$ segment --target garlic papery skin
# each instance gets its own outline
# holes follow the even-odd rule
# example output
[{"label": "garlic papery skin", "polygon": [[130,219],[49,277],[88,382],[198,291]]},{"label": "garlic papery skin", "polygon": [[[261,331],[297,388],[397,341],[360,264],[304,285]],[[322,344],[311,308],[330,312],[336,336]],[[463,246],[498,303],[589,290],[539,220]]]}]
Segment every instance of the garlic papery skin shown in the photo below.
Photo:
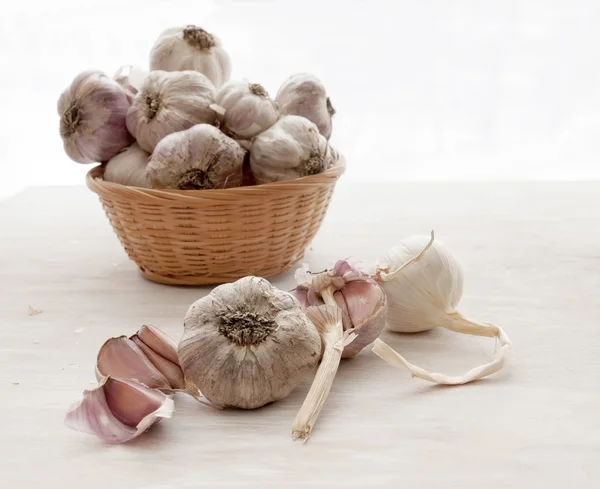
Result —
[{"label": "garlic papery skin", "polygon": [[143,384],[149,387],[167,391],[174,390],[169,380],[152,362],[145,354],[135,342],[125,336],[121,336],[108,339],[102,346],[99,351],[97,358],[96,371],[96,376],[98,380],[108,376],[124,379],[134,380]]},{"label": "garlic papery skin", "polygon": [[337,305],[341,311],[344,331],[355,333],[356,338],[344,348],[342,358],[351,358],[376,339],[384,329],[387,310],[387,298],[382,288],[367,274],[350,265],[347,261],[339,260],[331,270],[315,274],[310,272],[306,268],[298,269],[295,275],[298,285],[294,293],[304,307],[321,305],[327,302],[332,305]]},{"label": "garlic papery skin", "polygon": [[308,176],[321,173],[330,166],[333,155],[329,150],[327,141],[319,132],[316,126],[306,118],[292,115],[288,115],[280,118],[274,125],[254,138],[250,151],[250,166],[253,174],[258,184],[262,184]]},{"label": "garlic papery skin", "polygon": [[105,181],[111,182],[123,185],[144,188],[150,188],[147,177],[146,169],[150,156],[150,154],[141,149],[136,142],[110,160],[106,165],[103,177]]},{"label": "garlic papery skin", "polygon": [[215,127],[207,124],[199,124],[187,130],[172,134],[160,141],[152,155],[147,168],[147,175],[152,188],[161,189],[169,188],[185,190],[214,189],[237,187],[241,186],[243,179],[243,168],[245,152],[234,140],[228,137]]},{"label": "garlic papery skin", "polygon": [[150,56],[150,70],[177,71],[193,70],[203,74],[218,88],[229,80],[231,72],[231,63],[230,58],[217,37],[203,29],[192,24],[185,27],[175,27],[165,30],[159,37],[152,48]]},{"label": "garlic papery skin", "polygon": [[126,126],[126,115],[132,103],[132,96],[124,88],[111,78],[99,71],[85,71],[76,76],[72,83],[60,96],[57,105],[57,110],[60,117],[60,133],[66,154],[74,161],[81,163],[104,162],[109,160],[134,141]]},{"label": "garlic papery skin", "polygon": [[70,407],[65,418],[66,426],[76,431],[95,435],[108,442],[117,443],[124,443],[140,435],[162,418],[171,418],[174,411],[174,403],[172,399],[158,390],[149,388],[137,382],[109,377],[104,377],[96,388],[84,391],[82,400]]},{"label": "garlic papery skin", "polygon": [[410,333],[441,327],[460,333],[498,338],[500,348],[496,349],[493,361],[472,370],[460,376],[449,376],[441,374],[432,374],[419,367],[414,366],[380,340],[376,342],[373,351],[390,363],[408,368],[413,375],[439,384],[463,384],[484,377],[501,369],[511,348],[511,343],[505,332],[499,327],[492,324],[475,322],[464,317],[456,309],[462,295],[463,285],[463,272],[458,262],[441,242],[434,240],[433,231],[430,236],[413,236],[404,240],[397,246],[388,251],[385,257],[377,266],[376,276],[387,296],[388,302],[387,325],[392,331]]},{"label": "garlic papery skin", "polygon": [[149,72],[139,67],[132,65],[126,65],[119,68],[113,77],[113,79],[134,96],[139,92]]},{"label": "garlic papery skin", "polygon": [[276,104],[270,99],[268,93],[260,84],[237,81],[231,81],[219,89],[216,96],[216,104],[224,110],[221,119],[221,129],[236,139],[249,140],[270,127],[276,122],[278,115]]},{"label": "garlic papery skin", "polygon": [[321,341],[317,330],[301,309],[297,300],[289,293],[279,290],[263,278],[248,276],[228,284],[218,286],[208,295],[198,300],[189,308],[184,321],[184,333],[179,344],[179,359],[188,383],[193,383],[209,401],[218,406],[251,409],[257,408],[285,397],[291,392],[305,375],[314,369],[320,357]]},{"label": "garlic papery skin", "polygon": [[323,85],[317,77],[307,73],[299,73],[289,77],[281,86],[276,96],[276,100],[281,114],[286,115],[295,115],[302,116],[315,123],[322,135],[327,139],[331,138],[332,128],[332,118],[335,113],[334,109]]},{"label": "garlic papery skin", "polygon": [[210,106],[214,103],[216,92],[214,85],[203,74],[193,71],[174,72],[158,71],[153,71],[146,78],[141,89],[136,96],[126,118],[127,127],[134,136],[142,149],[151,153],[160,140],[172,133],[184,130],[201,123],[214,124],[217,119],[217,114]]}]

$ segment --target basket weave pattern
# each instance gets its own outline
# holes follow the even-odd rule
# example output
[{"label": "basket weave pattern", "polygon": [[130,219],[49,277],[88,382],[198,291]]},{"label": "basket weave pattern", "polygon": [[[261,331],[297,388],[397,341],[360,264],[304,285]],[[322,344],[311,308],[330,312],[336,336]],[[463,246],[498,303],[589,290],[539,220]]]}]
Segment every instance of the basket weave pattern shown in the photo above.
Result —
[{"label": "basket weave pattern", "polygon": [[86,181],[89,188],[98,195],[110,222],[127,254],[137,264],[143,276],[155,282],[177,285],[197,285],[230,282],[247,275],[267,277],[286,271],[299,261],[320,227],[329,205],[335,185],[344,170],[344,162],[340,163],[324,173],[298,179],[257,186],[212,190],[159,190],[128,187],[102,180],[104,167],[95,167],[88,173]]}]

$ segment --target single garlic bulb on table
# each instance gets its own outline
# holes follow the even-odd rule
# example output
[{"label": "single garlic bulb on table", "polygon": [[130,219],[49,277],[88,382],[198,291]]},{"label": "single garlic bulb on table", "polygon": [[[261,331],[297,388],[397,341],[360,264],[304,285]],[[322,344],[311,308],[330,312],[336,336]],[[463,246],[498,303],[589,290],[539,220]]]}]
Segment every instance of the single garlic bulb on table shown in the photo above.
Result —
[{"label": "single garlic bulb on table", "polygon": [[332,132],[332,118],[335,113],[334,109],[323,85],[318,78],[310,74],[304,73],[300,73],[291,76],[286,80],[280,88],[276,96],[276,100],[281,114],[288,115],[297,115],[302,116],[315,123],[321,133],[325,138],[329,139]]},{"label": "single garlic bulb on table", "polygon": [[152,48],[150,56],[150,70],[177,71],[195,70],[203,74],[218,88],[229,80],[231,72],[231,62],[229,56],[216,36],[199,27],[192,25],[184,27],[175,27],[165,30],[159,37]]},{"label": "single garlic bulb on table", "polygon": [[160,141],[152,154],[146,170],[151,187],[159,189],[170,188],[183,190],[228,188],[241,186],[243,179],[243,170],[245,151],[233,140],[225,135],[215,127],[207,124],[199,124],[187,130],[171,134]]},{"label": "single garlic bulb on table", "polygon": [[129,130],[135,137],[141,148],[150,153],[164,137],[175,132],[184,130],[201,123],[214,124],[217,119],[217,114],[210,106],[214,103],[216,92],[214,85],[203,74],[193,71],[174,72],[158,71],[153,71],[145,79],[143,84],[127,114],[126,123]]},{"label": "single garlic bulb on table", "polygon": [[61,95],[57,104],[57,108],[60,119],[60,132],[64,145],[65,152],[73,160],[80,163],[105,162],[109,160],[134,141],[126,126],[126,116],[132,102],[132,96],[114,80],[99,71],[85,71],[76,76],[72,83]]},{"label": "single garlic bulb on table", "polygon": [[497,338],[501,348],[496,350],[494,360],[484,365],[475,368],[459,376],[452,376],[436,373],[431,373],[409,362],[378,338],[372,350],[385,360],[396,366],[408,368],[414,376],[440,384],[462,384],[479,379],[498,371],[503,367],[512,344],[502,328],[488,323],[482,323],[467,319],[456,310],[463,292],[463,273],[458,261],[441,242],[434,240],[433,231],[431,237],[423,236],[411,236],[389,251],[381,262],[377,264],[376,277],[386,293],[388,300],[387,326],[394,332],[412,333],[442,327],[458,333]]},{"label": "single garlic bulb on table", "polygon": [[250,276],[231,283],[218,286],[208,295],[197,301],[189,308],[184,321],[184,333],[179,345],[179,359],[187,381],[195,385],[206,398],[218,406],[248,409],[257,408],[287,396],[305,375],[314,369],[320,357],[321,343],[317,330],[301,309],[299,303],[291,294],[277,289],[264,279]]},{"label": "single garlic bulb on table", "polygon": [[136,142],[110,160],[106,165],[103,177],[105,181],[116,183],[123,185],[145,188],[150,188],[147,178],[146,170],[150,154],[141,149]]},{"label": "single garlic bulb on table", "polygon": [[270,99],[268,93],[260,84],[237,81],[228,83],[219,89],[216,96],[216,103],[219,107],[216,111],[221,112],[221,129],[226,133],[237,139],[249,140],[270,127],[276,122],[278,115],[276,104]]},{"label": "single garlic bulb on table", "polygon": [[250,166],[257,183],[261,184],[293,179],[321,173],[332,165],[336,155],[330,147],[327,141],[319,132],[316,126],[306,118],[292,115],[288,115],[281,118],[270,128],[255,137],[250,148]]}]

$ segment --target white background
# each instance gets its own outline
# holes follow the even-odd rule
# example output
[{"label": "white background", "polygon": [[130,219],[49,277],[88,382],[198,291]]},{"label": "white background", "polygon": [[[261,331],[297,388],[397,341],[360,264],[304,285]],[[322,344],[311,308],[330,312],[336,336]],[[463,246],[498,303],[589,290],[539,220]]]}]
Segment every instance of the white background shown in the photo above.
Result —
[{"label": "white background", "polygon": [[65,157],[58,132],[57,97],[79,71],[96,67],[112,75],[123,64],[146,66],[150,48],[161,30],[174,25],[195,23],[218,35],[233,59],[234,77],[260,82],[274,95],[281,82],[293,72],[308,71],[318,75],[327,86],[336,109],[333,142],[349,161],[345,180],[448,180],[597,179],[600,175],[600,1],[504,0],[500,1],[436,0],[388,1],[313,0],[275,1],[61,0],[35,1],[5,3],[0,14],[0,49],[3,75],[0,79],[0,162],[1,166],[0,195],[9,195],[28,185],[82,184],[89,166],[76,164]]}]

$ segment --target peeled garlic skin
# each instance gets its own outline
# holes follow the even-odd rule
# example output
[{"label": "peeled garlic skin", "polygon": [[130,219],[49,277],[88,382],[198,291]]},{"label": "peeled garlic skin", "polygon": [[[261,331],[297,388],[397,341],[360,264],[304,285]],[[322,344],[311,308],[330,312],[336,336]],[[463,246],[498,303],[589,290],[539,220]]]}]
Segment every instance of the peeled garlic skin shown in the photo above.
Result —
[{"label": "peeled garlic skin", "polygon": [[298,302],[291,294],[277,289],[263,278],[248,276],[235,282],[218,286],[208,295],[197,301],[189,308],[184,321],[184,333],[179,345],[179,359],[187,381],[196,385],[205,397],[215,404],[224,407],[254,409],[287,396],[307,373],[314,369],[320,357],[321,341],[317,330],[301,309]]},{"label": "peeled garlic skin", "polygon": [[141,149],[136,142],[111,159],[106,165],[103,177],[105,181],[116,183],[123,185],[144,188],[150,188],[147,178],[146,169],[150,154]]},{"label": "peeled garlic skin", "polygon": [[81,163],[104,162],[109,160],[134,141],[133,137],[128,131],[126,125],[126,115],[132,103],[132,97],[127,91],[111,78],[99,71],[85,71],[76,76],[71,84],[61,95],[57,103],[57,110],[60,117],[60,132],[67,155],[74,161]]},{"label": "peeled garlic skin", "polygon": [[104,377],[96,388],[84,391],[82,400],[71,406],[65,417],[65,424],[73,430],[94,435],[108,442],[117,443],[124,443],[142,434],[151,426],[162,418],[170,418],[174,410],[173,400],[157,390],[149,388],[137,382],[109,377]]},{"label": "peeled garlic skin", "polygon": [[221,127],[223,131],[241,139],[250,139],[272,126],[278,118],[278,112],[275,103],[269,98],[268,94],[261,85],[238,81],[231,81],[219,89],[216,96],[216,103],[225,110]]},{"label": "peeled garlic skin", "polygon": [[[390,330],[398,332],[409,333],[430,330],[452,320],[450,315],[454,312],[462,295],[463,287],[463,272],[458,262],[440,241],[435,240],[430,248],[419,261],[412,264],[390,280],[380,283],[387,295],[388,303],[387,325]],[[421,252],[431,239],[429,236],[413,236],[404,240],[398,245],[388,251],[378,267],[388,269],[389,274]]]},{"label": "peeled garlic skin", "polygon": [[152,155],[147,168],[147,175],[152,188],[162,189],[171,188],[184,190],[229,188],[241,186],[243,178],[243,168],[245,152],[234,140],[228,137],[215,127],[207,124],[199,124],[187,130],[171,134],[160,141]]},{"label": "peeled garlic skin", "polygon": [[318,129],[326,139],[330,138],[332,130],[332,116],[335,112],[327,95],[325,88],[318,78],[310,74],[304,73],[299,73],[289,77],[282,85],[277,93],[276,100],[281,114],[288,115],[297,115],[305,117],[317,125]]},{"label": "peeled garlic skin", "polygon": [[167,135],[187,129],[197,124],[204,123],[212,124],[216,122],[217,114],[209,106],[214,103],[216,90],[210,80],[200,73],[193,71],[173,72],[153,71],[146,77],[140,90],[134,99],[131,108],[127,111],[126,123],[129,130],[135,137],[140,147],[151,154],[156,145]]},{"label": "peeled garlic skin", "polygon": [[203,74],[218,88],[229,80],[231,72],[231,63],[229,55],[223,48],[219,39],[197,26],[190,25],[185,27],[175,27],[167,29],[160,34],[151,51],[150,58],[150,70],[177,71],[193,70]]},{"label": "peeled garlic skin", "polygon": [[335,154],[329,148],[327,141],[319,132],[315,124],[302,116],[288,115],[282,117],[271,127],[254,138],[250,150],[250,166],[253,174],[258,184],[262,184],[285,180],[288,180],[321,173],[331,166],[331,161]]}]

